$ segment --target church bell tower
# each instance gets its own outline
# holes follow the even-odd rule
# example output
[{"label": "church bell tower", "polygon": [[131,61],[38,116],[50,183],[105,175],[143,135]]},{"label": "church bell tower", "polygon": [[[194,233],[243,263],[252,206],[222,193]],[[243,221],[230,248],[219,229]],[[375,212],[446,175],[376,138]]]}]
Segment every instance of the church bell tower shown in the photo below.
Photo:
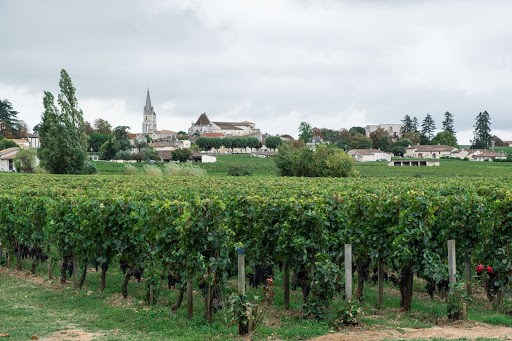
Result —
[{"label": "church bell tower", "polygon": [[151,106],[151,101],[149,92],[149,88],[147,92],[146,104],[144,108],[143,116],[142,133],[143,134],[149,134],[156,133],[157,129],[156,116],[156,114],[152,105]]}]

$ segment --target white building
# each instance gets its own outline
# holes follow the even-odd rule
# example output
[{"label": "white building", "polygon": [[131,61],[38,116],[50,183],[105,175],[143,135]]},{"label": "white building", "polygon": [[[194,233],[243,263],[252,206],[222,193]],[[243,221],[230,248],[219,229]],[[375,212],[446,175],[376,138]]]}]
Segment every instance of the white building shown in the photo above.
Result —
[{"label": "white building", "polygon": [[367,125],[365,128],[366,132],[366,136],[369,137],[371,133],[375,131],[380,128],[381,128],[388,132],[390,137],[395,140],[400,139],[402,135],[401,131],[402,131],[403,124],[380,124],[376,125]]},{"label": "white building", "polygon": [[21,148],[15,147],[11,148],[10,148],[0,151],[0,171],[15,171],[14,163],[13,161],[15,157],[17,152]]},{"label": "white building", "polygon": [[431,158],[452,157],[452,153],[458,152],[458,149],[450,146],[442,145],[413,145],[415,146],[410,146],[406,148],[406,152],[403,157],[426,158]]},{"label": "white building", "polygon": [[250,137],[255,137],[262,141],[262,135],[260,130],[255,127],[255,124],[247,121],[241,122],[215,122],[211,121],[205,113],[202,113],[196,122],[192,124],[188,131],[189,135],[191,136],[195,134],[202,136],[205,133],[218,133],[222,134],[227,137],[235,137],[239,136]]},{"label": "white building", "polygon": [[384,152],[378,149],[352,149],[347,154],[353,157],[355,161],[361,162],[376,161],[391,161],[392,155],[391,153]]}]

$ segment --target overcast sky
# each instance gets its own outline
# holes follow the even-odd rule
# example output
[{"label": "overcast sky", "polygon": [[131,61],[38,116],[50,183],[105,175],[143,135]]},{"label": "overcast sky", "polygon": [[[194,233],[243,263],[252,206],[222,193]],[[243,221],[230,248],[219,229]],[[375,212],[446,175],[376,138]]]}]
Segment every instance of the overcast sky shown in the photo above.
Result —
[{"label": "overcast sky", "polygon": [[64,67],[71,76],[85,120],[106,119],[114,126],[127,124],[133,132],[140,132],[147,88],[149,87],[159,129],[186,130],[205,111],[212,121],[252,121],[263,132],[296,136],[300,122],[308,120],[313,126],[337,129],[383,123],[399,123],[406,114],[422,120],[429,112],[440,129],[444,112],[449,111],[454,114],[459,143],[469,143],[477,114],[485,109],[490,113],[492,132],[504,140],[512,140],[512,45],[509,40],[512,35],[512,1],[417,0],[281,0],[83,1],[48,1],[4,0],[0,3],[0,98],[9,100],[31,128],[41,120],[43,90],[58,94],[59,71]]}]

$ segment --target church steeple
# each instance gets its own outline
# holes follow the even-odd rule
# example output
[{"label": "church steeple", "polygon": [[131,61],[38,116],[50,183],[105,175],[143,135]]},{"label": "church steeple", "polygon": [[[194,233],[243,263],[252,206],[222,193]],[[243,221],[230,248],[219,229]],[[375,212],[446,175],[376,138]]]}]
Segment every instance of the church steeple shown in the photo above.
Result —
[{"label": "church steeple", "polygon": [[151,104],[150,94],[149,91],[149,87],[147,91],[146,104],[144,108],[144,113],[146,114],[155,115],[153,107]]},{"label": "church steeple", "polygon": [[142,133],[145,134],[151,134],[156,132],[157,130],[156,118],[156,114],[152,105],[151,104],[151,100],[150,98],[149,87],[147,91],[146,104],[144,108],[143,116]]}]

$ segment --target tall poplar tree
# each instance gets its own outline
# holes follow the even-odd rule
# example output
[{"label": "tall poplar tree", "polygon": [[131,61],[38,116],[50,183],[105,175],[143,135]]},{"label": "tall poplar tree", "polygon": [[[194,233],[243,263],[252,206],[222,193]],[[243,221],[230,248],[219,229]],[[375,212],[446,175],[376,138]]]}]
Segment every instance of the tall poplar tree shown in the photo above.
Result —
[{"label": "tall poplar tree", "polygon": [[85,130],[82,111],[78,106],[78,102],[75,94],[76,90],[73,85],[71,79],[66,71],[63,68],[60,73],[61,78],[59,82],[60,92],[56,106],[54,96],[49,92],[44,92],[43,104],[45,109],[38,129],[40,137],[41,145],[38,151],[38,155],[41,161],[41,166],[51,173],[60,174],[79,174],[84,172],[84,167],[86,159],[87,137]]},{"label": "tall poplar tree", "polygon": [[476,122],[474,126],[475,128],[474,133],[474,137],[472,143],[473,148],[479,149],[483,149],[483,148],[487,149],[491,146],[492,142],[492,138],[490,125],[491,125],[490,121],[490,117],[487,111],[482,112],[484,113],[480,112],[476,118]]}]

